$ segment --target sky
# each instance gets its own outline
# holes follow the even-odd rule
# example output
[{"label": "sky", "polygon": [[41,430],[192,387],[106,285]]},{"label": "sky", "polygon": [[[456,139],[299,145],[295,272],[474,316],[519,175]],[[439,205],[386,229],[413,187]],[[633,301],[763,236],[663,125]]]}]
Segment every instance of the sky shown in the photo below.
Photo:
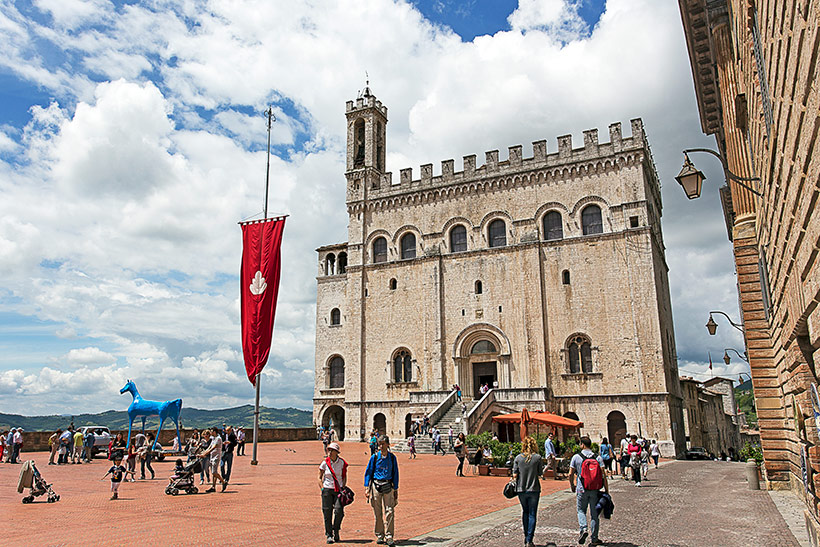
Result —
[{"label": "sky", "polygon": [[609,124],[642,116],[662,183],[663,223],[680,371],[702,380],[719,373],[734,378],[749,367],[735,356],[727,368],[721,359],[726,346],[743,351],[742,336],[717,315],[718,335],[710,338],[704,326],[710,310],[722,310],[739,321],[733,260],[717,194],[722,181],[719,163],[709,156],[692,158],[708,177],[700,200],[688,201],[675,181],[684,148],[715,146],[701,131],[677,2],[671,0],[320,0],[304,2],[156,0],[150,2],[97,0],[0,0],[0,265],[0,412],[27,414],[93,412],[127,407],[130,402],[118,389],[131,377],[146,398],[161,400],[182,396],[187,407],[220,408],[253,402],[253,389],[246,377],[241,354],[238,277],[241,252],[239,220],[261,217],[264,196],[266,132],[263,111],[271,104],[277,117],[272,129],[270,214],[289,214],[283,242],[282,282],[270,361],[262,378],[262,405],[311,409],[313,389],[317,246],[346,241],[344,104],[358,95],[368,74],[372,92],[389,108],[387,171],[506,148],[547,138],[549,151],[557,149],[557,136],[571,133],[578,144],[585,129],[598,128],[605,142]]}]

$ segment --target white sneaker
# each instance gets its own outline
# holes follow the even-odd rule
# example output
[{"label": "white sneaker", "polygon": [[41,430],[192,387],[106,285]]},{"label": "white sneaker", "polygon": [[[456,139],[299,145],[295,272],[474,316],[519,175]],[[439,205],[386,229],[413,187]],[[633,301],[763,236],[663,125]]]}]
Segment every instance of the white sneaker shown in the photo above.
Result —
[{"label": "white sneaker", "polygon": [[636,485],[637,487],[641,487],[641,483],[639,482],[637,482]]}]

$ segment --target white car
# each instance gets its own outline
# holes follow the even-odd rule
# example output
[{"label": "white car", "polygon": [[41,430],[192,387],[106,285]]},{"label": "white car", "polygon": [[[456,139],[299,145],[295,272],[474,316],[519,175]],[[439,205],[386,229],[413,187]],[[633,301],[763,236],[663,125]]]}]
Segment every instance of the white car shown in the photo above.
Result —
[{"label": "white car", "polygon": [[96,453],[103,452],[107,455],[109,443],[111,436],[109,428],[104,426],[84,426],[77,429],[83,434],[83,438],[89,430],[90,430],[94,436],[94,444],[92,450],[92,457],[96,456]]}]

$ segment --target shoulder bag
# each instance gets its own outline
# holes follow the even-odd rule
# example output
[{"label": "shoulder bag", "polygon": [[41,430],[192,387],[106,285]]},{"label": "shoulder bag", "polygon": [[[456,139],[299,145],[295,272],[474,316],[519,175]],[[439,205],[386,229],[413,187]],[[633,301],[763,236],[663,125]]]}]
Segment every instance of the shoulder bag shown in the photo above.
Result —
[{"label": "shoulder bag", "polygon": [[354,500],[355,494],[352,489],[347,486],[341,487],[333,469],[330,458],[326,458],[326,463],[334,480],[335,488],[337,495],[337,497],[343,507],[351,504]]}]

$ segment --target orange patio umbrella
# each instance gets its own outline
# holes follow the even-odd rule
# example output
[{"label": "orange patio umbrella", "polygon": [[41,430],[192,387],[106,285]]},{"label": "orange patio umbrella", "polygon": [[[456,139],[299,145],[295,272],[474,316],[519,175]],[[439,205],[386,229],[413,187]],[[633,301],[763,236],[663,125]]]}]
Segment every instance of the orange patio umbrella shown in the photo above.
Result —
[{"label": "orange patio umbrella", "polygon": [[525,406],[521,411],[520,426],[520,435],[521,441],[527,436],[528,432],[528,428],[527,424],[531,421],[530,415]]}]

